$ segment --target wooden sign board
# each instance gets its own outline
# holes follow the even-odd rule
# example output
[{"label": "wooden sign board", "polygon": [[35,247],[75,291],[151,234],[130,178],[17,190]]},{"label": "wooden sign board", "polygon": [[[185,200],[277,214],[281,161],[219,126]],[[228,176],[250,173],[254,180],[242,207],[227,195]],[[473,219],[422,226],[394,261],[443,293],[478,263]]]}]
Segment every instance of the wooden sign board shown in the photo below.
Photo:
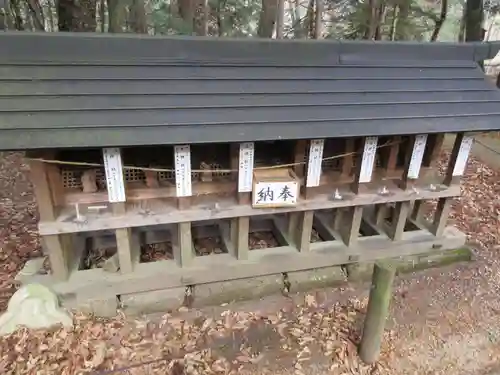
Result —
[{"label": "wooden sign board", "polygon": [[294,174],[292,170],[286,169],[271,169],[269,170],[255,170],[254,173],[252,196],[252,206],[256,208],[284,207],[295,206],[297,202],[300,192],[300,186],[298,177]]}]

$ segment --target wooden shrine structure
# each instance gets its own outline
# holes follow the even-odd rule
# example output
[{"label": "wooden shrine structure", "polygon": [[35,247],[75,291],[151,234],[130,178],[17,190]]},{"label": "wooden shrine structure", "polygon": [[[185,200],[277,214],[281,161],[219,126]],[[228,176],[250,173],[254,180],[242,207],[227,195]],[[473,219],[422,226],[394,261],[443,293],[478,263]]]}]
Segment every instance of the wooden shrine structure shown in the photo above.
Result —
[{"label": "wooden shrine structure", "polygon": [[[103,299],[116,303],[154,291],[177,291],[202,285],[424,253],[461,247],[466,235],[446,224],[452,199],[460,195],[460,180],[463,176],[474,133],[500,129],[500,92],[484,75],[477,63],[496,54],[500,46],[494,43],[405,43],[363,41],[228,39],[56,33],[5,33],[0,33],[0,62],[0,150],[25,150],[40,213],[39,232],[50,261],[50,274],[24,276],[24,282],[36,281],[51,286],[62,295],[74,295],[81,303]],[[101,267],[84,269],[85,254],[100,246],[114,247],[114,271]],[[249,234],[263,229],[271,231],[277,242],[273,247],[251,250]],[[168,242],[171,256],[152,262],[143,261],[142,248]],[[438,158],[445,133],[458,134],[448,163],[439,169]],[[196,253],[195,239],[216,236],[220,251],[203,256]],[[436,201],[429,212],[426,202]]]}]

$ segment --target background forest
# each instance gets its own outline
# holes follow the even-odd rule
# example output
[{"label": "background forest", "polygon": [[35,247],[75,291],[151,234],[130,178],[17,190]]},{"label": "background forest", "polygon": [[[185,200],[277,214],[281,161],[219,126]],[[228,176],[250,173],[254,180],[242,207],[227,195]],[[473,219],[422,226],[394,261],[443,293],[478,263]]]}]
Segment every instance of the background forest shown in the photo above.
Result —
[{"label": "background forest", "polygon": [[198,35],[232,37],[295,38],[324,38],[347,39],[454,41],[481,40],[485,38],[500,39],[499,24],[500,0],[0,0],[0,29],[27,31],[59,31],[166,34]]}]

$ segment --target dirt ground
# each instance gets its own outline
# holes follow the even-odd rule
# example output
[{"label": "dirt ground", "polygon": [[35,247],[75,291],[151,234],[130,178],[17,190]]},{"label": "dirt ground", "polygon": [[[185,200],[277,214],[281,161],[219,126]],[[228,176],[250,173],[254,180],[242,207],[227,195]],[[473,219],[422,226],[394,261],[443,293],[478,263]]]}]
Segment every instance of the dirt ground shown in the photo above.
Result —
[{"label": "dirt ground", "polygon": [[[472,159],[469,163],[462,196],[455,202],[452,220],[455,225],[468,234],[475,248],[474,262],[398,276],[380,364],[365,367],[356,357],[356,348],[367,301],[368,285],[350,285],[334,290],[319,290],[289,296],[271,296],[260,300],[202,309],[181,311],[164,315],[159,314],[137,319],[129,319],[121,315],[109,320],[100,320],[76,314],[74,330],[55,329],[35,332],[24,330],[0,339],[0,374],[7,374],[226,374],[335,374],[398,374],[500,375],[500,267],[498,259],[500,200],[500,172]],[[0,154],[0,311],[5,308],[8,299],[15,290],[11,280],[27,259],[41,254],[35,230],[37,215],[21,154]]]}]

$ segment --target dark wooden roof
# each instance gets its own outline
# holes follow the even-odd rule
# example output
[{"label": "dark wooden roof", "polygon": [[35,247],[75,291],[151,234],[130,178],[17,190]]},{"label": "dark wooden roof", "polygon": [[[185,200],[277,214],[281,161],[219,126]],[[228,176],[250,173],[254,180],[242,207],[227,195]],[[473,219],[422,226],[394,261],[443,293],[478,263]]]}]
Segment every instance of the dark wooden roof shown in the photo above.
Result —
[{"label": "dark wooden roof", "polygon": [[496,55],[500,45],[487,43],[415,43],[246,39],[225,39],[190,37],[153,37],[133,35],[47,33],[0,33],[0,50],[10,52],[0,55],[0,149],[27,149],[53,147],[89,147],[311,138],[444,132],[471,130],[476,131],[500,129],[500,91],[486,79],[476,62]]}]

